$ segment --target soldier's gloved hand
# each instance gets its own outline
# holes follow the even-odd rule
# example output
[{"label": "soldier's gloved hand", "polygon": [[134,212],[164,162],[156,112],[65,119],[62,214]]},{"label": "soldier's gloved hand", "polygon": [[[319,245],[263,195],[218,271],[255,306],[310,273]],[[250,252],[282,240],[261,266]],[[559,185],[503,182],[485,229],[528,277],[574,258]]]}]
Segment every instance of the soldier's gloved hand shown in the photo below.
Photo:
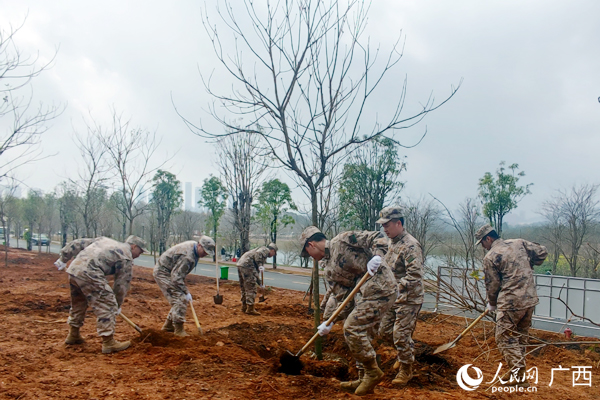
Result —
[{"label": "soldier's gloved hand", "polygon": [[54,264],[57,268],[60,271],[64,270],[66,266],[66,263],[62,262],[60,258],[54,262]]},{"label": "soldier's gloved hand", "polygon": [[120,315],[121,313],[121,307],[119,307],[117,311],[117,315]]},{"label": "soldier's gloved hand", "polygon": [[319,325],[317,329],[320,336],[324,336],[330,333],[331,330],[334,324],[333,322],[328,325],[326,325],[326,322],[323,322],[323,323]]},{"label": "soldier's gloved hand", "polygon": [[187,293],[186,296],[186,301],[189,302],[187,303],[192,302],[192,297],[191,293]]},{"label": "soldier's gloved hand", "polygon": [[493,306],[489,303],[488,302],[486,309],[490,311],[491,312],[492,312],[496,311],[497,307],[495,306]]},{"label": "soldier's gloved hand", "polygon": [[260,265],[262,266],[259,266],[259,270],[260,272],[264,272],[265,268],[264,270],[264,266]]},{"label": "soldier's gloved hand", "polygon": [[374,256],[367,264],[367,269],[369,274],[372,276],[376,273],[378,269],[381,264],[382,260],[380,256]]}]

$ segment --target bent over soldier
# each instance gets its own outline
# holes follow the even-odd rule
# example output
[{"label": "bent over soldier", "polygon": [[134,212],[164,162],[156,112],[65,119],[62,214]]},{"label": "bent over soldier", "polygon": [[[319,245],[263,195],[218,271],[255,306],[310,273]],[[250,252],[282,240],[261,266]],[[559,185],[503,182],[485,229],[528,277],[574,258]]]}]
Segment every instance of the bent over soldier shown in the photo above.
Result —
[{"label": "bent over soldier", "polygon": [[476,245],[480,243],[487,252],[483,261],[483,265],[488,303],[487,308],[491,311],[496,311],[496,327],[495,338],[498,348],[512,371],[512,377],[506,384],[524,387],[529,387],[526,376],[526,368],[525,357],[528,340],[528,334],[535,306],[539,303],[533,275],[533,266],[542,264],[547,256],[547,251],[545,247],[539,244],[520,239],[502,240],[493,228],[488,224],[481,227],[475,234]]},{"label": "bent over soldier", "polygon": [[[250,315],[261,315],[255,308],[255,299],[257,292],[258,281],[260,281],[259,273],[264,271],[264,264],[268,257],[272,257],[277,253],[278,249],[275,243],[271,243],[267,246],[263,246],[249,251],[243,254],[237,263],[239,282],[241,290],[241,298],[242,306],[241,311]],[[264,286],[264,281],[260,284]]]},{"label": "bent over soldier", "polygon": [[[86,310],[89,304],[97,318],[97,334],[102,337],[102,353],[106,354],[123,350],[130,346],[130,341],[120,342],[114,340],[115,321],[129,288],[132,277],[133,260],[144,252],[145,243],[141,238],[132,235],[123,243],[103,237],[86,246],[83,250],[79,251],[75,259],[66,271],[69,275],[71,298],[71,307],[68,322],[70,329],[65,344],[79,344],[84,342],[80,334],[80,328],[84,322]],[[114,275],[114,286],[110,286],[107,280],[107,275]]]},{"label": "bent over soldier", "polygon": [[84,249],[91,244],[100,239],[105,237],[100,237],[96,238],[82,238],[74,240],[64,246],[61,250],[59,254],[59,258],[53,263],[58,269],[60,271],[64,270],[66,266],[68,261],[74,258]]},{"label": "bent over soldier", "polygon": [[397,291],[394,277],[391,271],[382,261],[388,245],[380,232],[358,231],[343,232],[329,241],[317,227],[311,226],[304,230],[300,239],[302,248],[301,257],[311,257],[324,263],[325,276],[330,285],[324,300],[325,304],[323,317],[328,319],[367,272],[372,276],[363,285],[355,297],[330,325],[323,323],[317,329],[321,336],[328,335],[336,321],[346,319],[343,326],[344,336],[350,350],[357,363],[359,377],[358,380],[340,383],[342,390],[362,395],[372,392],[373,388],[383,379],[384,374],[379,368],[376,361],[376,353],[371,343],[382,317],[393,304],[397,296]]},{"label": "bent over soldier", "polygon": [[404,230],[404,217],[402,208],[393,206],[384,208],[380,213],[380,219],[376,222],[381,224],[389,239],[389,248],[384,263],[390,267],[395,277],[399,294],[393,306],[383,318],[380,328],[379,333],[382,338],[396,347],[397,351],[397,361],[400,367],[399,372],[391,383],[404,387],[413,376],[412,365],[415,360],[412,336],[416,328],[417,318],[424,299],[423,274],[423,259],[421,246],[415,238]]},{"label": "bent over soldier", "polygon": [[187,311],[187,304],[192,301],[192,296],[187,288],[185,284],[185,278],[196,266],[199,258],[209,255],[213,256],[215,251],[215,242],[210,237],[202,235],[198,240],[185,241],[170,248],[160,256],[154,268],[153,275],[163,294],[172,307],[162,328],[163,331],[173,332],[178,336],[189,336],[184,329],[185,316]]}]

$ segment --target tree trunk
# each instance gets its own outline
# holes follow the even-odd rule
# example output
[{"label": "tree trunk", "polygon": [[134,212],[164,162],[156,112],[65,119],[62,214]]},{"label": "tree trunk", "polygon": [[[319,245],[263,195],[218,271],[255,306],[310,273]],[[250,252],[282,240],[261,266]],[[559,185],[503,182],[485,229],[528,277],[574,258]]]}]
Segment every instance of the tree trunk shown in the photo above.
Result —
[{"label": "tree trunk", "polygon": [[[321,322],[320,319],[320,306],[319,283],[318,261],[313,258],[313,272],[312,277],[314,309],[314,327],[316,331]],[[318,227],[318,216],[317,194],[315,189],[311,189],[312,220],[313,225]],[[317,337],[315,341],[315,352],[317,359],[322,360],[322,344],[321,337]]]},{"label": "tree trunk", "polygon": [[[276,244],[277,236],[277,215],[275,215],[275,216],[272,229],[271,237],[271,241]],[[272,265],[273,269],[276,269],[277,267],[277,255],[276,253],[273,257],[273,261]]]},{"label": "tree trunk", "polygon": [[62,247],[64,247],[66,246],[67,238],[67,229],[69,229],[65,226],[67,225],[63,225],[62,230]]},{"label": "tree trunk", "polygon": [[558,262],[559,261],[560,253],[558,246],[555,246],[554,253],[554,257],[552,267],[552,274],[555,275],[556,275]]},{"label": "tree trunk", "polygon": [[9,227],[7,233],[7,228],[4,223],[4,219],[2,219],[2,224],[4,240],[5,254],[5,267],[8,267],[8,250],[9,244],[8,239],[10,235],[10,231]]},{"label": "tree trunk", "polygon": [[498,217],[498,230],[497,232],[499,237],[502,237],[502,230],[503,220],[503,216],[500,214]]}]

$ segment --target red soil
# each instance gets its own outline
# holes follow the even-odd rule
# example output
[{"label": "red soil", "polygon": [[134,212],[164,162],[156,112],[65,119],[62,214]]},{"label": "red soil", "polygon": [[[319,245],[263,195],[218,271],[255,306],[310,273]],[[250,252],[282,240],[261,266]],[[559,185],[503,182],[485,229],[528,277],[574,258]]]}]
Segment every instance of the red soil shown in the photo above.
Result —
[{"label": "red soil", "polygon": [[[119,318],[115,337],[119,340],[133,339],[132,348],[112,355],[101,355],[101,343],[95,332],[95,318],[91,310],[81,331],[86,341],[84,345],[66,346],[63,342],[68,330],[66,323],[70,302],[67,276],[51,265],[57,256],[11,249],[8,267],[0,266],[0,399],[11,399],[284,399],[359,398],[339,391],[339,381],[357,376],[353,360],[349,355],[339,324],[324,341],[325,360],[312,359],[310,352],[302,356],[305,366],[300,376],[289,376],[279,372],[279,357],[285,350],[298,351],[312,335],[312,319],[302,301],[303,293],[275,288],[267,296],[267,301],[256,305],[262,316],[255,317],[240,313],[238,283],[222,283],[223,305],[214,305],[215,280],[191,275],[187,280],[204,334],[181,339],[159,330],[170,308],[151,276],[151,269],[135,268],[131,290],[123,306],[123,313],[145,330],[140,335]],[[494,394],[485,391],[497,368],[501,357],[495,348],[491,323],[480,325],[453,349],[434,356],[430,352],[438,346],[454,339],[465,326],[465,320],[423,313],[414,336],[417,350],[416,376],[405,389],[397,389],[392,386],[394,349],[376,340],[376,346],[387,378],[365,399],[415,399],[516,398],[519,394]],[[528,367],[539,367],[538,393],[523,395],[538,399],[600,399],[597,380],[600,346],[574,345],[569,348],[548,346],[528,356]],[[469,392],[460,388],[456,381],[457,369],[466,364],[473,364],[483,370],[484,382],[477,390]],[[571,372],[556,373],[552,387],[548,387],[551,369],[560,366],[568,368],[572,366],[592,366],[592,387],[572,387]],[[563,336],[534,330],[533,335],[549,341],[564,341]],[[187,332],[195,333],[196,329],[190,311],[186,325]],[[489,353],[473,360],[489,348]]]}]

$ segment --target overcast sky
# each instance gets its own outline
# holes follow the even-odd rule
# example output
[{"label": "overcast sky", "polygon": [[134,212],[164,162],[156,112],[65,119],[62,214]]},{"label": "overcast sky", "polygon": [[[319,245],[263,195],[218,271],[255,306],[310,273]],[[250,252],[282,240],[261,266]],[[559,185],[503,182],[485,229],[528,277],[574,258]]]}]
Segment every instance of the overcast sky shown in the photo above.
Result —
[{"label": "overcast sky", "polygon": [[[518,163],[526,174],[521,183],[533,183],[532,192],[507,219],[510,224],[538,220],[537,209],[557,189],[583,183],[600,183],[600,134],[600,2],[596,0],[578,1],[477,1],[376,0],[372,3],[367,34],[372,42],[388,48],[402,31],[406,43],[403,59],[395,70],[387,92],[381,92],[371,109],[384,108],[405,76],[408,80],[407,105],[415,107],[432,93],[440,100],[463,78],[462,87],[449,103],[427,117],[422,123],[398,138],[409,142],[427,130],[428,134],[419,146],[401,151],[407,156],[408,169],[403,178],[406,183],[405,195],[416,196],[433,194],[454,209],[464,198],[476,196],[478,179],[487,171],[494,172],[499,162]],[[183,114],[198,122],[205,115],[201,111],[211,100],[202,87],[199,71],[207,74],[219,67],[201,23],[202,2],[187,0],[167,2],[145,1],[0,1],[0,26],[4,30],[27,19],[15,42],[24,53],[40,53],[42,62],[59,50],[53,67],[34,80],[33,88],[36,100],[66,104],[66,110],[43,137],[44,154],[55,155],[18,171],[18,176],[31,186],[50,192],[61,180],[74,176],[79,158],[72,141],[74,131],[85,132],[84,117],[91,115],[101,121],[108,116],[110,105],[131,118],[133,124],[157,131],[164,139],[158,159],[177,154],[169,168],[183,182],[191,182],[198,187],[210,173],[217,174],[214,146],[191,133],[172,108],[171,95]],[[206,7],[212,12],[216,1],[207,1]],[[303,202],[301,191],[297,191],[298,202]]]}]

